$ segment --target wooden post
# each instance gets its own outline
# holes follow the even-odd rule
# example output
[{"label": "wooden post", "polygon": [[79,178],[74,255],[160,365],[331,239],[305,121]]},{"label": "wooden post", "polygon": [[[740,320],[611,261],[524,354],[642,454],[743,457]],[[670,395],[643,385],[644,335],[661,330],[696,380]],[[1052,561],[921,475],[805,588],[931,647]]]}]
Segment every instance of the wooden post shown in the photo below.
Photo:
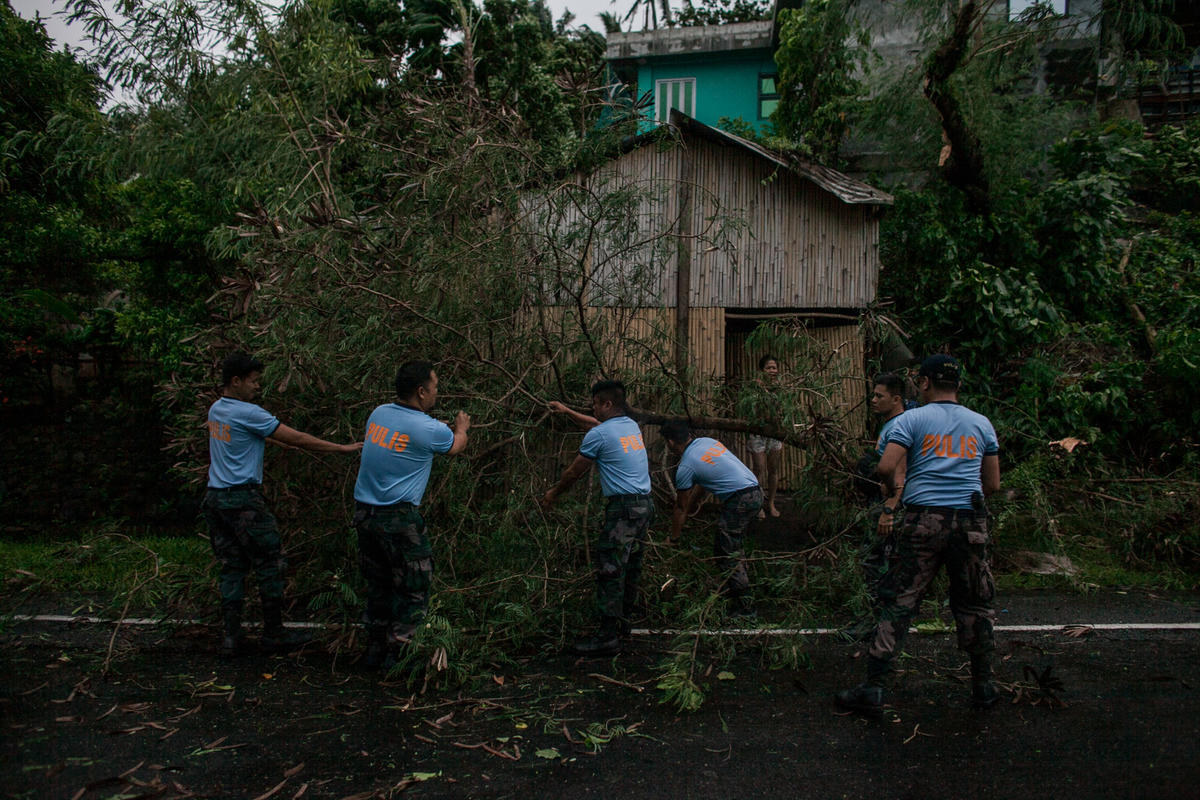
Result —
[{"label": "wooden post", "polygon": [[679,178],[677,235],[677,254],[675,356],[676,370],[681,385],[685,384],[689,346],[690,298],[693,218],[692,190],[695,178],[694,156],[685,140],[682,144]]}]

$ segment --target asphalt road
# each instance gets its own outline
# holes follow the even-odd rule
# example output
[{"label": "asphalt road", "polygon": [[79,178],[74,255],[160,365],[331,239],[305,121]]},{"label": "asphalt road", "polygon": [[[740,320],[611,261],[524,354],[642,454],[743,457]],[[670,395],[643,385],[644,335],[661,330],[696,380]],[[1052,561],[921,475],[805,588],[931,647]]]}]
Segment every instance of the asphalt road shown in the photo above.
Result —
[{"label": "asphalt road", "polygon": [[[317,647],[295,656],[220,661],[211,629],[124,628],[113,641],[112,673],[100,678],[113,627],[21,622],[6,627],[0,652],[0,795],[23,798],[132,798],[605,797],[628,798],[1172,798],[1200,796],[1199,630],[1065,630],[1000,633],[1002,704],[986,713],[969,708],[965,660],[953,647],[953,634],[913,635],[883,723],[838,713],[831,693],[861,679],[862,651],[825,635],[805,638],[806,668],[770,671],[761,666],[762,641],[746,640],[735,659],[700,677],[709,695],[700,711],[683,715],[660,703],[655,686],[667,639],[638,636],[628,653],[612,661],[582,662],[562,656],[535,656],[471,689],[418,692],[356,671]],[[1200,599],[1103,590],[1082,596],[1037,592],[1002,598],[1001,625],[1200,622]]]}]

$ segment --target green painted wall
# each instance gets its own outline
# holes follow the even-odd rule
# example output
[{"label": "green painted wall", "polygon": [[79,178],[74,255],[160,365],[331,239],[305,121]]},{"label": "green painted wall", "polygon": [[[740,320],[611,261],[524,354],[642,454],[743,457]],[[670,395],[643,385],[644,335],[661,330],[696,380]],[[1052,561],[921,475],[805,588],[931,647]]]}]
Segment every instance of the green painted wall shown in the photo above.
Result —
[{"label": "green painted wall", "polygon": [[[713,53],[686,57],[649,59],[638,67],[637,90],[639,96],[656,89],[656,81],[684,78],[694,78],[696,82],[695,110],[690,116],[709,126],[716,126],[721,117],[739,117],[761,129],[769,124],[768,120],[758,118],[759,94],[758,90],[760,74],[773,74],[778,71],[769,50],[752,51]],[[653,115],[655,106],[651,106],[648,114]]]}]

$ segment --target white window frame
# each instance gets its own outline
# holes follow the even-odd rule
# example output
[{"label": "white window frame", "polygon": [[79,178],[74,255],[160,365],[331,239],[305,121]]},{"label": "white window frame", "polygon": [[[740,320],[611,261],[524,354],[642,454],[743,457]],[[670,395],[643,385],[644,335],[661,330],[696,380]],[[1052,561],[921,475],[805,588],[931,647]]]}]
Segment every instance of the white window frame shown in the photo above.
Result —
[{"label": "white window frame", "polygon": [[[781,98],[779,83],[779,76],[777,72],[775,73],[760,73],[758,79],[758,91],[757,112],[759,121],[770,119],[770,114],[764,115],[762,113],[763,102],[775,101],[777,105]],[[762,83],[764,78],[771,78],[775,85],[775,93],[764,94],[762,90]]]},{"label": "white window frame", "polygon": [[[692,118],[697,118],[696,108],[697,104],[696,77],[684,78],[661,79],[655,81],[655,121],[662,123],[669,122],[669,113],[671,108],[677,108],[681,112]],[[664,95],[664,92],[672,92],[674,86],[685,87],[690,86],[691,98],[691,110],[671,105],[670,94]]]}]

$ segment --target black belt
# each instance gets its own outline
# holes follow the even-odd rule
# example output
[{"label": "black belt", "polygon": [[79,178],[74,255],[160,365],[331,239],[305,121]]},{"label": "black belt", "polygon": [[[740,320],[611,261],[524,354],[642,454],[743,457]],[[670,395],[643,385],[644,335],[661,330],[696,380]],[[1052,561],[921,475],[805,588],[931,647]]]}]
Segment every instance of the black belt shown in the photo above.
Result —
[{"label": "black belt", "polygon": [[228,492],[245,490],[250,489],[261,489],[261,484],[257,483],[247,483],[228,487],[207,487],[207,491],[218,492]]},{"label": "black belt", "polygon": [[929,512],[945,514],[949,516],[952,520],[964,517],[975,517],[981,513],[972,508],[962,508],[929,506],[904,504],[897,510],[903,513],[924,513]]},{"label": "black belt", "polygon": [[368,511],[372,514],[380,512],[384,512],[416,508],[417,506],[411,502],[403,501],[388,505],[376,505],[370,504],[360,501],[356,501],[356,505],[359,509]]},{"label": "black belt", "polygon": [[616,494],[605,496],[607,501],[633,502],[648,499],[650,498],[650,494]]},{"label": "black belt", "polygon": [[761,490],[761,486],[757,484],[733,492],[725,496],[722,502],[727,502],[744,494],[746,494],[756,490]]}]

